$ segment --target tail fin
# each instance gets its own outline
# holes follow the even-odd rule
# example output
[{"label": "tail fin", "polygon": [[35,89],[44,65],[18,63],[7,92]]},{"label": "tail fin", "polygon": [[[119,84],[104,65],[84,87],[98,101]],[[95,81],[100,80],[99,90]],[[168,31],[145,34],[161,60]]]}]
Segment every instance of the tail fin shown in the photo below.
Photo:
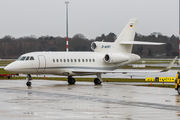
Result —
[{"label": "tail fin", "polygon": [[131,53],[133,45],[131,44],[120,44],[118,43],[123,42],[134,41],[135,34],[137,26],[138,20],[139,19],[134,18],[132,19],[131,19],[120,34],[114,43],[115,47],[115,48],[118,52],[122,52]]},{"label": "tail fin", "polygon": [[137,26],[138,20],[139,19],[133,18],[135,19],[131,19],[125,27],[114,43],[104,42],[95,42],[91,44],[91,48],[96,52],[114,53],[120,52],[123,53],[131,53],[132,51],[133,44],[146,45],[161,45],[165,43],[150,42],[138,41],[134,41],[135,34]]}]

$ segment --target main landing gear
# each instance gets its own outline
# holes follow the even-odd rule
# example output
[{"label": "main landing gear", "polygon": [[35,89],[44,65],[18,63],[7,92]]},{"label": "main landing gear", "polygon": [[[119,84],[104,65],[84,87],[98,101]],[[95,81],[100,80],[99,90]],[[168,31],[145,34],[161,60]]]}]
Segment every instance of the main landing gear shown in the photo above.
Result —
[{"label": "main landing gear", "polygon": [[32,78],[30,74],[27,74],[27,78],[28,80],[26,84],[29,88],[32,84],[30,81],[32,80]]},{"label": "main landing gear", "polygon": [[97,79],[96,77],[94,80],[95,85],[100,85],[103,81],[101,77],[101,74],[99,72],[97,75]]},{"label": "main landing gear", "polygon": [[[96,85],[101,85],[101,84],[103,81],[101,77],[101,73],[98,73],[97,76],[98,77],[94,79],[95,86]],[[76,80],[71,76],[68,76],[68,83],[71,85],[75,84]]]},{"label": "main landing gear", "polygon": [[68,76],[68,82],[70,85],[75,84],[76,81],[75,78],[71,77],[73,76]]},{"label": "main landing gear", "polygon": [[97,77],[96,79],[95,77],[94,82],[96,85],[100,85],[102,83]]}]

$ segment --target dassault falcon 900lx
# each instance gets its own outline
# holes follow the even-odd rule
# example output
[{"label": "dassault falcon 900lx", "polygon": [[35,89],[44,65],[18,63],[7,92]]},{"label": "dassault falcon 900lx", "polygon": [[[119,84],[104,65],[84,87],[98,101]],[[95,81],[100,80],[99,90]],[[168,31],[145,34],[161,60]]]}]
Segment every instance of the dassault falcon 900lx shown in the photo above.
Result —
[{"label": "dassault falcon 900lx", "polygon": [[97,84],[101,84],[102,82],[101,74],[110,73],[114,73],[113,69],[114,70],[126,65],[137,61],[140,60],[140,56],[139,56],[135,54],[131,53],[133,45],[133,44],[154,45],[160,45],[164,43],[142,42],[134,41],[134,38],[138,21],[139,20],[134,18],[130,20],[121,33],[115,41],[116,42],[109,43],[111,42],[93,42],[91,45],[91,49],[95,52],[35,52],[27,53],[22,55],[15,61],[8,65],[4,68],[6,71],[18,74],[27,74],[28,81],[26,82],[27,86],[31,86],[31,82],[30,82],[32,79],[31,74],[50,74],[66,76],[68,77],[68,83],[71,84],[75,84],[76,80],[72,77],[74,76],[95,75],[98,77],[94,79],[94,83]]}]

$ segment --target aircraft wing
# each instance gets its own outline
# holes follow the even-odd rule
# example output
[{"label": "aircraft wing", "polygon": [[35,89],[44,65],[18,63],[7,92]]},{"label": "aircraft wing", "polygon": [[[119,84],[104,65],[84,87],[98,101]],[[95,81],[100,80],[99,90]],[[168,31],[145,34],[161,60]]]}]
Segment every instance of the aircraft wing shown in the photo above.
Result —
[{"label": "aircraft wing", "polygon": [[144,72],[142,73],[153,72],[151,73],[158,72],[162,72],[159,70],[145,70],[147,71],[143,70],[136,70],[122,69],[117,69],[119,70],[110,71],[96,70],[72,70],[72,72],[77,73],[100,73],[104,74],[109,73],[124,73],[122,74],[131,73],[141,73]]},{"label": "aircraft wing", "polygon": [[155,73],[160,72],[158,73],[162,72],[166,72],[171,69],[172,66],[176,60],[178,56],[176,56],[165,69],[161,70],[134,70],[120,69],[112,71],[98,70],[84,70],[86,69],[82,70],[72,70],[72,72],[77,73],[100,73],[104,74],[109,73],[124,73],[122,74],[131,73],[141,73],[139,72],[144,73],[150,72]]}]

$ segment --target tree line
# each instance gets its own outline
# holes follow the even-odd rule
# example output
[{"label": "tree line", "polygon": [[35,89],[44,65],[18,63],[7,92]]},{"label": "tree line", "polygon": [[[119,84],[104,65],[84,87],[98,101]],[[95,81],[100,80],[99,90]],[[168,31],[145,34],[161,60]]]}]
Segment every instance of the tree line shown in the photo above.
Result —
[{"label": "tree line", "polygon": [[[9,35],[7,35],[0,39],[0,57],[1,59],[5,59],[9,58],[14,59],[18,58],[21,55],[25,53],[37,51],[66,51],[66,37],[40,36],[42,37],[29,36],[25,37],[15,38]],[[133,50],[132,52],[139,55],[144,58],[149,58],[158,57],[156,58],[163,57],[173,57],[179,55],[178,46],[179,48],[179,39],[177,36],[173,35],[171,37],[162,35],[161,33],[155,32],[147,36],[142,35],[138,33],[136,33],[135,37],[135,41],[159,42],[166,43],[166,44],[158,46],[148,45],[135,45],[133,46]],[[113,42],[116,40],[117,36],[113,33],[109,33],[108,35],[103,34],[99,36],[94,39],[90,39],[86,38],[83,34],[77,34],[75,35],[71,38],[69,38],[69,51],[92,51],[91,48],[91,43],[95,41]]]}]

